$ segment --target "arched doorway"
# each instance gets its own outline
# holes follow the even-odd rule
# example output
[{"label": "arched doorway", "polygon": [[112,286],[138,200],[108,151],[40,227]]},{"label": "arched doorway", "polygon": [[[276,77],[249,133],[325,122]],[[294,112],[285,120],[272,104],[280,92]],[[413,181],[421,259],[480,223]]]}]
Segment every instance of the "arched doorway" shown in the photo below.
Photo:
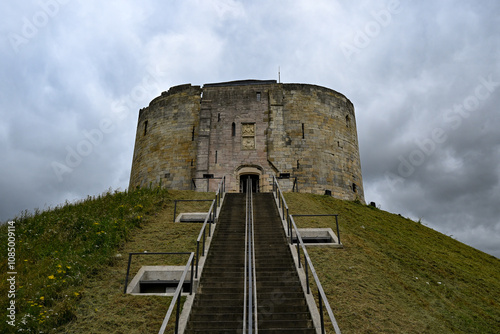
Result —
[{"label": "arched doorway", "polygon": [[246,193],[247,189],[247,182],[249,179],[252,185],[252,192],[257,193],[255,192],[259,192],[259,188],[260,186],[259,182],[260,178],[259,175],[251,174],[240,174],[240,192]]},{"label": "arched doorway", "polygon": [[249,177],[252,183],[252,188],[253,192],[259,192],[263,184],[261,180],[263,173],[263,168],[257,165],[242,165],[236,169],[236,178],[239,184],[239,192],[246,192],[246,183]]}]

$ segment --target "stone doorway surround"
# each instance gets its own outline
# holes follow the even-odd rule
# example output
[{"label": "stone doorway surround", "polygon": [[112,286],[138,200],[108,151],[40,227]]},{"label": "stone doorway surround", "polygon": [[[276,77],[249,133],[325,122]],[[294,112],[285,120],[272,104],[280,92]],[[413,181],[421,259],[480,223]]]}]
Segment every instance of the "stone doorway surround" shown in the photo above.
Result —
[{"label": "stone doorway surround", "polygon": [[246,186],[245,182],[247,177],[250,177],[252,181],[253,192],[261,192],[263,188],[263,177],[262,179],[263,172],[263,168],[259,166],[248,165],[244,165],[237,168],[236,173],[236,178],[238,185],[239,192],[246,192]]}]

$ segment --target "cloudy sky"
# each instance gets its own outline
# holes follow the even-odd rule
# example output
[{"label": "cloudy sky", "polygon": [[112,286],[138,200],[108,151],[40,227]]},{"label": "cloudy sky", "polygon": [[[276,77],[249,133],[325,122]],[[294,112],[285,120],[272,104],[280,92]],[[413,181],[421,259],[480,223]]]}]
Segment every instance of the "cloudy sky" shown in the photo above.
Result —
[{"label": "cloudy sky", "polygon": [[280,66],[282,82],[315,84],[334,89],[346,95],[355,105],[366,201],[376,201],[382,209],[416,219],[433,228],[500,258],[500,114],[500,2],[496,0],[415,1],[277,0],[185,0],[181,1],[139,0],[41,0],[37,1],[2,1],[0,7],[0,222],[12,218],[25,209],[44,208],[98,194],[110,189],[126,189],[129,180],[138,110],[171,86],[187,83],[196,84],[244,79],[277,79]]}]

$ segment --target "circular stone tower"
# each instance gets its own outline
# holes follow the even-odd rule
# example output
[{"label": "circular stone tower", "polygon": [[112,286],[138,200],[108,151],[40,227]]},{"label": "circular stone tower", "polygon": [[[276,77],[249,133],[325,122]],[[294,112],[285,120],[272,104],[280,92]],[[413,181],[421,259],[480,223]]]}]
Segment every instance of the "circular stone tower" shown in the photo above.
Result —
[{"label": "circular stone tower", "polygon": [[140,110],[139,115],[130,183],[130,188],[158,185],[179,190],[195,189],[201,191],[214,191],[221,177],[225,177],[228,191],[243,191],[243,178],[250,177],[258,191],[271,191],[272,176],[277,177],[283,190],[327,194],[342,199],[364,201],[363,187],[354,110],[353,104],[343,95],[331,89],[307,84],[284,84],[271,80],[246,80],[222,83],[206,84],[202,87],[189,84],[173,87],[156,98],[147,107]]}]

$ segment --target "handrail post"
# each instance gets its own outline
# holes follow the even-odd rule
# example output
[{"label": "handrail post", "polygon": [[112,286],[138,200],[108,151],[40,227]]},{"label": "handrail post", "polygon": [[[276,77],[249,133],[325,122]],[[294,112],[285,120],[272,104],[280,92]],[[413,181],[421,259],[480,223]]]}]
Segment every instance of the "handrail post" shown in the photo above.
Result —
[{"label": "handrail post", "polygon": [[[179,324],[180,318],[180,309],[181,297],[185,280],[189,270],[189,265],[192,269],[192,265],[194,258],[194,253],[192,252],[190,253],[167,253],[170,254],[190,254],[189,258],[185,266],[180,279],[178,283],[171,302],[164,318],[162,324],[158,333],[160,334],[164,334],[169,321],[173,313],[175,307],[176,316],[174,332],[178,333]],[[148,253],[151,254],[163,254],[161,253]]]},{"label": "handrail post", "polygon": [[296,243],[297,247],[298,259],[298,268],[301,268],[300,253],[299,238],[298,234],[296,237],[297,237],[297,241]]},{"label": "handrail post", "polygon": [[215,200],[213,201],[215,202],[214,205],[215,203],[214,208],[212,214],[212,223],[214,223],[217,216],[218,209],[217,208],[217,201]]},{"label": "handrail post", "polygon": [[190,289],[190,294],[191,296],[193,292],[194,280],[194,262],[192,259],[191,264],[191,269],[190,282],[191,280]]},{"label": "handrail post", "polygon": [[320,320],[321,324],[321,333],[324,334],[325,332],[324,322],[323,313],[322,298],[319,290],[318,288],[319,305]]},{"label": "handrail post", "polygon": [[341,242],[340,239],[339,226],[338,221],[338,217],[336,214],[335,218],[336,220],[337,236],[338,240],[338,244],[342,243]]},{"label": "handrail post", "polygon": [[205,256],[205,246],[206,232],[205,233],[206,229],[204,229],[203,234],[203,245],[202,252],[202,256]]},{"label": "handrail post", "polygon": [[198,240],[197,242],[197,246],[196,263],[196,269],[195,278],[198,278],[199,258],[200,260],[199,250],[199,246],[200,244]]},{"label": "handrail post", "polygon": [[291,219],[290,214],[288,214],[287,221],[287,231],[290,235],[292,232]]},{"label": "handrail post", "polygon": [[175,222],[176,216],[177,200],[174,200],[174,211],[173,218],[173,222]]},{"label": "handrail post", "polygon": [[178,334],[179,315],[180,313],[180,302],[181,298],[178,298],[176,302],[176,315],[175,330],[175,334]]},{"label": "handrail post", "polygon": [[126,294],[126,293],[128,282],[130,267],[131,262],[132,254],[129,253],[129,256],[127,268],[127,272],[125,281],[124,294]]},{"label": "handrail post", "polygon": [[[309,269],[308,271],[309,264],[307,260],[307,258],[306,256],[304,261],[305,261],[306,280],[307,290],[307,294],[310,294],[309,277],[309,273],[308,275]],[[305,256],[305,254],[303,255]]]},{"label": "handrail post", "polygon": [[211,220],[210,218],[208,227],[209,231],[209,237],[211,237],[211,231],[213,222],[213,218],[211,216]]},{"label": "handrail post", "polygon": [[282,212],[282,216],[284,219],[285,215],[285,207],[284,198],[282,194],[283,201]]}]

